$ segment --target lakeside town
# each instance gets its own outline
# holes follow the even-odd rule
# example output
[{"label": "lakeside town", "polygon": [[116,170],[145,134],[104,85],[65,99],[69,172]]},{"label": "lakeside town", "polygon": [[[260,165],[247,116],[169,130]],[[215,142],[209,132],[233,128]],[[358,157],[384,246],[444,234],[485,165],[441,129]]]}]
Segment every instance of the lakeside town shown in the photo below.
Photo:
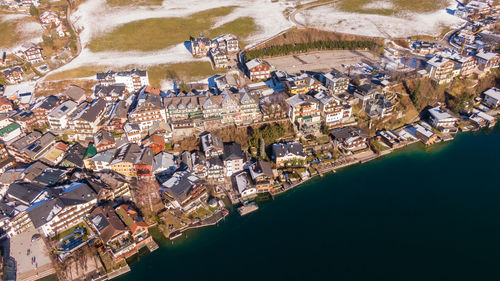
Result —
[{"label": "lakeside town", "polygon": [[[54,275],[60,280],[109,280],[130,270],[126,261],[137,255],[155,251],[159,247],[153,238],[162,237],[173,240],[189,229],[218,224],[234,207],[242,216],[258,210],[258,200],[268,200],[311,179],[350,165],[366,162],[414,143],[429,145],[453,140],[456,133],[489,129],[495,127],[500,111],[500,63],[498,21],[500,6],[492,1],[472,1],[457,7],[454,15],[466,21],[460,28],[448,31],[443,40],[416,38],[377,40],[360,39],[310,42],[293,44],[240,46],[239,38],[232,34],[222,34],[212,39],[200,34],[188,38],[186,51],[196,58],[209,57],[212,68],[223,70],[221,74],[194,82],[171,78],[168,88],[152,88],[148,71],[140,69],[97,71],[87,87],[71,84],[61,90],[40,87],[39,79],[50,69],[59,67],[45,53],[47,48],[33,43],[16,53],[3,53],[0,63],[0,185],[1,272],[4,280],[35,280]],[[34,10],[40,5],[36,0],[7,2],[10,9],[22,9],[36,16],[57,36],[71,38],[71,27],[55,12]],[[62,49],[69,61],[79,47],[69,45]]]}]

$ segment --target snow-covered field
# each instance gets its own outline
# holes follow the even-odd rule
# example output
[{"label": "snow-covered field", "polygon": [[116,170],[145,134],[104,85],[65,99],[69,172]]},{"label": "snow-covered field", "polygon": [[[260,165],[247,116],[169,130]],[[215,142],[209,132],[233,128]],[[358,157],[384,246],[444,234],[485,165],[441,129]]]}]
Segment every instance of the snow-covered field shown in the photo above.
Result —
[{"label": "snow-covered field", "polygon": [[37,22],[32,20],[29,15],[21,14],[6,14],[1,17],[0,21],[14,21],[18,22],[16,30],[20,35],[19,40],[16,45],[11,47],[10,50],[14,52],[19,49],[20,49],[23,44],[30,43],[38,43],[42,41],[42,37],[43,29],[41,25]]},{"label": "snow-covered field", "polygon": [[[325,30],[366,36],[389,37],[407,37],[413,35],[425,35],[436,36],[440,34],[443,27],[452,27],[464,22],[460,19],[450,14],[444,9],[429,13],[419,14],[408,12],[401,12],[397,15],[393,16],[387,16],[374,14],[354,13],[347,13],[340,10],[336,4],[318,7],[303,11],[296,16],[297,21],[313,27]],[[369,9],[392,9],[392,3],[384,1],[377,1],[366,5],[362,8]],[[451,4],[450,8],[454,9],[456,5]]]},{"label": "snow-covered field", "polygon": [[241,17],[252,17],[258,27],[258,31],[245,40],[249,43],[259,42],[293,26],[283,14],[284,10],[291,4],[285,0],[273,3],[269,0],[219,0],[215,1],[199,0],[165,0],[161,7],[107,7],[105,0],[88,0],[79,6],[78,10],[72,15],[71,19],[79,33],[83,48],[81,54],[70,63],[59,69],[56,72],[72,69],[85,65],[105,65],[121,67],[130,65],[143,66],[193,61],[194,59],[182,43],[162,50],[150,52],[104,52],[94,53],[86,47],[91,39],[116,27],[129,22],[153,18],[184,17],[202,11],[225,6],[237,6],[229,15],[219,18],[212,29]]}]

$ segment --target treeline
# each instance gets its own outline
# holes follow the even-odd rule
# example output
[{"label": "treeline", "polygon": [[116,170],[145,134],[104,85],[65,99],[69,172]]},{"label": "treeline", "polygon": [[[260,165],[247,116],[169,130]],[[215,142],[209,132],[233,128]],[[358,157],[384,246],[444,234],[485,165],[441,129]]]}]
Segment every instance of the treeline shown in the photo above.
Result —
[{"label": "treeline", "polygon": [[363,41],[356,40],[354,41],[343,41],[339,40],[337,41],[318,41],[305,43],[289,44],[268,47],[261,49],[250,50],[245,53],[245,61],[251,60],[255,58],[261,58],[287,55],[312,51],[323,50],[344,50],[367,49],[374,50],[379,46],[376,42],[367,40]]}]

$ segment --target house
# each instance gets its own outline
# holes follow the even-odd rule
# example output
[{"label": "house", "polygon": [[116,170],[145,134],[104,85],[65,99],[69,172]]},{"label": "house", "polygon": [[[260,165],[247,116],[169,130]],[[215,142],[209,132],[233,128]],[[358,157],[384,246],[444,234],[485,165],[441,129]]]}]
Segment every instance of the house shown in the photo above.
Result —
[{"label": "house", "polygon": [[232,143],[228,143],[224,144],[223,153],[222,158],[224,166],[224,173],[226,177],[229,177],[235,173],[243,170],[243,153],[240,144],[234,142]]},{"label": "house", "polygon": [[287,143],[276,143],[272,145],[272,153],[273,151],[272,157],[275,162],[277,167],[290,166],[301,166],[304,164],[306,157],[305,153],[304,153],[302,144],[295,142],[291,142]]},{"label": "house", "polygon": [[118,131],[123,132],[123,127],[127,120],[129,105],[126,101],[120,100],[119,100],[112,105],[109,115],[109,118],[104,122],[103,126],[106,126],[109,130],[114,131]]},{"label": "house", "polygon": [[264,192],[270,192],[272,187],[273,187],[274,183],[275,176],[271,168],[270,163],[265,161],[260,160],[248,166],[248,170],[254,186],[259,193]]},{"label": "house", "polygon": [[94,92],[94,95],[98,98],[106,100],[108,102],[115,102],[118,100],[122,100],[126,99],[126,98],[129,93],[127,89],[125,84],[112,84],[110,85],[96,85]]},{"label": "house", "polygon": [[67,150],[63,159],[60,163],[59,165],[63,167],[76,168],[82,168],[86,165],[85,164],[83,160],[87,151],[87,148],[86,148],[79,143],[77,142]]},{"label": "house", "polygon": [[248,72],[248,77],[252,80],[266,80],[270,78],[271,78],[271,67],[269,63],[258,58],[254,58],[256,59],[251,60],[246,63],[246,67]]},{"label": "house", "polygon": [[217,136],[210,133],[205,133],[201,135],[200,136],[201,148],[207,158],[212,157],[218,157],[223,154],[223,144],[221,139]]},{"label": "house", "polygon": [[118,148],[109,166],[111,170],[116,172],[125,176],[133,177],[137,176],[137,173],[135,165],[137,159],[141,156],[142,150],[136,143],[128,143]]},{"label": "house", "polygon": [[379,140],[391,148],[398,148],[404,145],[403,140],[399,135],[390,130],[381,130],[377,132],[377,139]]},{"label": "house", "polygon": [[87,97],[86,92],[85,90],[77,86],[73,85],[72,85],[66,89],[62,94],[62,96],[64,99],[71,100],[79,104],[86,100]]},{"label": "house", "polygon": [[321,115],[319,102],[313,97],[309,95],[301,94],[296,94],[286,100],[289,107],[288,115],[292,123],[297,125],[300,131],[307,133],[311,133],[319,130],[321,123]]},{"label": "house", "polygon": [[450,114],[446,109],[440,106],[438,106],[428,109],[430,125],[431,125],[435,128],[441,132],[446,133],[455,133],[459,130],[457,124],[458,119]]},{"label": "house", "polygon": [[101,99],[95,99],[91,104],[85,103],[85,107],[83,104],[78,108],[82,108],[80,110],[75,112],[72,118],[69,123],[69,128],[75,132],[77,139],[82,140],[88,139],[92,139],[94,135],[97,131],[98,126],[102,119],[105,112],[106,106],[105,100]]},{"label": "house", "polygon": [[55,109],[58,105],[60,101],[58,97],[54,95],[51,95],[47,97],[36,103],[31,107],[31,110],[34,114],[35,119],[36,117],[36,122],[38,126],[43,126],[47,124],[48,124],[48,120],[47,115]]},{"label": "house", "polygon": [[328,94],[324,91],[314,94],[314,98],[319,101],[319,108],[321,115],[322,120],[328,125],[332,125],[340,123],[350,118],[352,114],[352,106],[347,103],[332,95]]},{"label": "house", "polygon": [[149,79],[147,71],[135,69],[131,69],[133,70],[119,72],[109,71],[101,73],[97,73],[96,77],[100,84],[100,85],[105,86],[120,84],[125,84],[128,93],[134,93],[138,91],[145,86],[149,85]]},{"label": "house", "polygon": [[60,163],[63,159],[67,150],[68,150],[68,145],[62,142],[57,142],[55,146],[50,149],[41,159],[41,161],[54,166]]},{"label": "house", "polygon": [[217,46],[217,42],[213,41],[210,39],[205,37],[200,33],[198,37],[196,38],[191,37],[190,40],[190,46],[191,52],[194,57],[203,57],[207,55],[211,48],[216,48]]},{"label": "house", "polygon": [[13,167],[15,163],[15,159],[11,156],[8,153],[6,149],[4,144],[0,144],[0,174],[2,174],[6,172],[9,169]]},{"label": "house", "polygon": [[19,124],[13,122],[6,126],[2,128],[0,128],[0,140],[4,142],[8,142],[18,137],[22,134],[21,127]]},{"label": "house", "polygon": [[281,119],[288,118],[288,114],[289,108],[288,104],[285,100],[289,97],[284,93],[275,93],[265,97],[260,100],[259,104],[260,112],[261,110],[263,120],[277,120]]},{"label": "house", "polygon": [[34,205],[27,209],[29,217],[35,228],[40,229],[45,236],[50,237],[62,232],[82,222],[84,218],[89,215],[90,210],[97,202],[97,194],[86,183],[74,182],[69,185],[53,188],[55,194],[51,198]]},{"label": "house", "polygon": [[117,202],[130,200],[132,196],[130,183],[126,179],[123,175],[110,171],[104,172],[94,172],[91,178],[87,177],[86,181],[98,195],[98,201],[113,201]]},{"label": "house", "polygon": [[349,78],[339,71],[335,69],[332,70],[332,71],[324,75],[325,81],[325,86],[335,94],[339,94],[344,92],[348,89],[349,85]]},{"label": "house", "polygon": [[22,46],[22,52],[26,58],[26,59],[29,63],[34,64],[41,62],[44,60],[42,54],[42,49],[39,45],[31,43]]},{"label": "house", "polygon": [[497,118],[477,109],[473,109],[473,114],[468,118],[477,126],[481,128],[486,127],[490,128],[494,127],[497,121]]},{"label": "house", "polygon": [[224,164],[220,157],[212,157],[207,159],[206,158],[205,165],[207,168],[207,175],[206,177],[210,179],[216,179],[220,181],[223,181],[224,173],[225,169],[224,168]]},{"label": "house", "polygon": [[153,158],[154,154],[153,153],[153,149],[149,147],[143,147],[142,152],[135,162],[135,170],[138,177],[150,177],[153,175],[152,172]]},{"label": "house", "polygon": [[85,162],[85,168],[89,170],[96,171],[111,170],[110,164],[115,154],[117,149],[113,148],[112,149],[106,150],[102,152],[100,152],[90,158],[86,159],[85,158],[84,164]]},{"label": "house", "polygon": [[172,174],[176,171],[178,167],[172,154],[166,152],[163,152],[156,154],[153,159],[152,172],[154,174],[168,172],[166,173]]},{"label": "house", "polygon": [[437,55],[427,61],[427,67],[428,77],[433,80],[439,84],[450,83],[453,78],[453,72],[455,65],[453,61],[445,57]]},{"label": "house", "polygon": [[46,11],[41,14],[40,14],[39,18],[42,25],[46,25],[50,27],[56,27],[60,25],[62,23],[61,22],[56,12],[52,11]]},{"label": "house", "polygon": [[71,100],[67,100],[62,103],[50,112],[47,116],[47,120],[49,124],[51,129],[55,131],[62,131],[66,129],[70,120],[70,116],[77,108],[78,104]]},{"label": "house", "polygon": [[489,52],[485,52],[482,50],[475,55],[476,57],[479,70],[487,72],[494,68],[498,68],[498,67],[500,63],[500,55],[497,53]]},{"label": "house", "polygon": [[299,76],[291,77],[286,79],[284,83],[285,91],[290,95],[302,94],[306,94],[312,91],[319,91],[323,87],[322,83],[305,73]]},{"label": "house", "polygon": [[493,87],[483,92],[483,103],[489,107],[494,108],[496,108],[500,106],[500,89]]},{"label": "house", "polygon": [[7,82],[11,84],[15,84],[20,82],[23,80],[23,76],[24,72],[21,67],[17,66],[13,66],[15,67],[8,68],[0,71],[1,75]]},{"label": "house", "polygon": [[126,123],[124,126],[125,135],[126,135],[128,141],[131,142],[135,143],[140,144],[142,138],[141,133],[141,131],[139,125],[132,123]]},{"label": "house", "polygon": [[90,214],[89,218],[92,227],[107,249],[111,254],[114,260],[118,260],[129,257],[137,252],[137,248],[132,238],[129,230],[122,221],[110,205],[97,206]]},{"label": "house", "polygon": [[161,97],[157,95],[148,93],[141,91],[138,96],[135,106],[129,113],[128,117],[130,122],[134,123],[139,125],[141,131],[144,131],[151,127],[155,121],[162,122],[166,122],[166,116],[165,111]]},{"label": "house", "polygon": [[233,186],[236,190],[241,198],[247,198],[256,195],[257,191],[257,190],[253,185],[249,175],[246,171],[241,171],[233,176],[232,179],[233,183],[232,181]]},{"label": "house", "polygon": [[12,115],[10,115],[10,119],[21,126],[21,130],[27,132],[32,130],[38,125],[37,118],[34,112],[28,109],[21,109]]},{"label": "house", "polygon": [[214,39],[217,43],[218,44],[218,48],[220,48],[224,50],[228,53],[235,53],[239,51],[239,44],[238,37],[232,34],[226,34]]},{"label": "house", "polygon": [[142,143],[142,144],[144,147],[148,147],[152,149],[153,155],[155,155],[165,150],[165,139],[163,136],[155,134],[145,139]]},{"label": "house", "polygon": [[369,100],[374,98],[376,94],[380,93],[380,89],[372,84],[363,84],[355,88],[354,95],[354,97],[360,100],[361,104],[363,105]]},{"label": "house", "polygon": [[353,153],[365,150],[369,148],[368,139],[368,134],[359,127],[355,127],[349,126],[350,127],[336,128],[331,130],[330,133],[332,137],[335,147],[339,149],[339,151],[344,152],[349,152],[349,151]]},{"label": "house", "polygon": [[230,64],[230,62],[228,54],[226,50],[221,48],[213,48],[209,50],[209,55],[213,63],[216,68],[227,68]]},{"label": "house", "polygon": [[206,202],[208,198],[207,190],[204,182],[190,171],[186,170],[184,171],[177,171],[166,181],[161,184],[160,193],[166,196],[169,200],[169,205],[173,208],[178,208],[188,213],[195,210]]},{"label": "house", "polygon": [[414,128],[410,128],[411,131],[414,132],[415,137],[421,140],[424,144],[429,145],[430,145],[436,142],[438,136],[435,134],[429,129],[419,124],[415,124]]},{"label": "house", "polygon": [[115,139],[112,133],[106,130],[102,129],[101,128],[94,136],[94,146],[99,154],[99,152],[102,152],[111,149],[115,148],[116,144]]},{"label": "house", "polygon": [[115,208],[115,211],[122,221],[123,221],[130,231],[134,242],[135,242],[138,248],[148,243],[153,241],[151,234],[149,232],[148,225],[136,209],[132,205],[128,204],[122,204]]},{"label": "house", "polygon": [[373,118],[378,117],[383,118],[390,115],[394,110],[395,105],[391,102],[389,101],[385,95],[381,94],[376,94],[374,98],[367,101],[365,105],[365,111],[369,117]]},{"label": "house", "polygon": [[46,168],[42,173],[33,179],[33,182],[39,184],[43,186],[53,186],[66,179],[67,177],[66,178],[67,171],[59,169],[51,168]]},{"label": "house", "polygon": [[466,77],[472,75],[475,71],[477,67],[477,61],[475,57],[473,56],[464,56],[457,54],[452,55],[454,56],[450,56],[450,59],[454,61],[456,71],[458,68],[458,73],[460,76],[464,76]]},{"label": "house", "polygon": [[9,112],[13,110],[12,102],[8,99],[4,97],[0,97],[0,113],[5,113]]},{"label": "house", "polygon": [[55,144],[56,136],[49,132],[42,135],[39,131],[33,131],[22,137],[16,140],[8,146],[8,150],[12,156],[16,158],[16,161],[27,163],[31,163],[31,162],[40,158],[52,148]]}]

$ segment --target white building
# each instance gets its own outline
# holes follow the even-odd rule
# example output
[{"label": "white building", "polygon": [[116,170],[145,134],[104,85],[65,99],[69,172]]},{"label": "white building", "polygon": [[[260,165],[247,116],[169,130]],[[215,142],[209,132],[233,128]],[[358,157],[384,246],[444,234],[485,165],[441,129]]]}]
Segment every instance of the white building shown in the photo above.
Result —
[{"label": "white building", "polygon": [[483,93],[484,97],[483,99],[483,103],[490,107],[496,108],[496,107],[500,106],[500,89],[494,87],[487,90]]},{"label": "white building", "polygon": [[47,118],[50,125],[51,129],[56,130],[63,130],[67,128],[69,122],[70,116],[77,108],[78,104],[71,100],[67,100],[61,104],[47,115]]},{"label": "white building", "polygon": [[444,133],[452,133],[457,132],[457,128],[456,123],[458,119],[450,114],[443,108],[439,106],[438,106],[428,110],[430,117],[430,124],[435,128]]}]

